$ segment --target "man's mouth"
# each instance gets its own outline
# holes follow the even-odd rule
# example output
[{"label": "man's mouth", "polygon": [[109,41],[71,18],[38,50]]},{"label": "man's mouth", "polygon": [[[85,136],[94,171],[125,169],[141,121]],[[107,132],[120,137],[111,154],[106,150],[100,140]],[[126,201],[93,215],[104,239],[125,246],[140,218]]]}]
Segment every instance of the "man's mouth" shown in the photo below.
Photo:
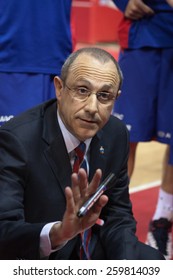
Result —
[{"label": "man's mouth", "polygon": [[96,124],[98,122],[96,120],[90,119],[80,118],[81,121],[91,124]]}]

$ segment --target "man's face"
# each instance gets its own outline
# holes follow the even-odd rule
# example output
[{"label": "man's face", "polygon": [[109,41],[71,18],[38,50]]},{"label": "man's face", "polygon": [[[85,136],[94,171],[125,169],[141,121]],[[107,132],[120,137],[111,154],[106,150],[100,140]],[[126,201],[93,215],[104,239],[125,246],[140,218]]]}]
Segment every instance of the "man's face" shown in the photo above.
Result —
[{"label": "man's face", "polygon": [[[68,76],[64,86],[61,81],[58,77],[55,77],[55,82],[56,94],[58,101],[58,110],[64,124],[69,131],[77,138],[81,141],[85,141],[87,139],[92,137],[105,125],[109,118],[114,104],[114,100],[112,100],[107,103],[103,103],[98,100],[95,93],[100,92],[107,92],[112,94],[116,97],[118,91],[119,85],[119,76],[116,67],[112,61],[104,63],[100,62],[96,59],[87,54],[80,54],[73,63],[70,68]],[[93,93],[84,101],[76,99],[73,94],[77,88],[87,89]]]}]

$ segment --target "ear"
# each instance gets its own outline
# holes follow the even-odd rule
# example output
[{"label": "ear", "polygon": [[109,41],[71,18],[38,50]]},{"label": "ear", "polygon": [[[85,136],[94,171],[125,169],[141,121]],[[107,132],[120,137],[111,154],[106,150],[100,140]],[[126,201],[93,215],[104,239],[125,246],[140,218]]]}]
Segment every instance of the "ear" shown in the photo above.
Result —
[{"label": "ear", "polygon": [[61,98],[61,91],[63,87],[63,83],[61,79],[57,76],[55,76],[54,79],[54,83],[56,96],[58,100]]},{"label": "ear", "polygon": [[118,90],[118,92],[116,98],[117,100],[118,98],[121,94],[121,90]]}]

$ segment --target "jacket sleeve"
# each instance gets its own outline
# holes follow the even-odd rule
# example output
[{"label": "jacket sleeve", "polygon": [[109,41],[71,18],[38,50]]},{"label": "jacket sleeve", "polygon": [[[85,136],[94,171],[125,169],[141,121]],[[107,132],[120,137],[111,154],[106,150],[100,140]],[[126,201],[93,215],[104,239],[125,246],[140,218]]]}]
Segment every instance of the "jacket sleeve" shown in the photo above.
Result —
[{"label": "jacket sleeve", "polygon": [[128,178],[126,169],[123,169],[112,191],[108,194],[109,198],[109,203],[108,201],[107,209],[105,206],[105,213],[103,213],[103,219],[107,225],[101,234],[104,241],[104,245],[106,249],[108,259],[113,259],[111,260],[119,259],[117,260],[124,259],[136,259],[136,254],[137,254],[136,250],[138,239],[136,236],[136,222],[133,216],[131,202],[129,197],[128,186]]},{"label": "jacket sleeve", "polygon": [[124,12],[129,1],[130,0],[113,0],[113,1],[118,8],[123,12]]},{"label": "jacket sleeve", "polygon": [[23,147],[16,137],[11,133],[5,130],[1,130],[0,135],[0,259],[40,259],[39,250],[40,234],[43,224],[39,223],[32,224],[25,221],[25,209],[24,205],[26,181],[27,175],[27,159],[25,151]]}]

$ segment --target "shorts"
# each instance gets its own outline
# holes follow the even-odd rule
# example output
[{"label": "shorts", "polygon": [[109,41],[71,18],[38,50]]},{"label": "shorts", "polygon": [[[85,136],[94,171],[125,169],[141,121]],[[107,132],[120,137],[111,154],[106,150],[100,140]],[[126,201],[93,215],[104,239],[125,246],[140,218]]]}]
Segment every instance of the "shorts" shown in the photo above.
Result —
[{"label": "shorts", "polygon": [[113,114],[120,118],[127,126],[130,133],[130,142],[143,142],[152,140],[156,140],[162,143],[170,144],[171,138],[171,133],[173,130],[172,126],[173,110],[173,48],[165,49],[143,48],[144,49],[129,50],[121,51],[119,58],[119,64],[124,77],[122,88],[122,94],[115,103],[113,111]]},{"label": "shorts", "polygon": [[7,121],[13,117],[28,109],[41,103],[52,98],[55,98],[55,93],[53,81],[54,76],[46,74],[14,73],[0,73],[0,126]]}]

